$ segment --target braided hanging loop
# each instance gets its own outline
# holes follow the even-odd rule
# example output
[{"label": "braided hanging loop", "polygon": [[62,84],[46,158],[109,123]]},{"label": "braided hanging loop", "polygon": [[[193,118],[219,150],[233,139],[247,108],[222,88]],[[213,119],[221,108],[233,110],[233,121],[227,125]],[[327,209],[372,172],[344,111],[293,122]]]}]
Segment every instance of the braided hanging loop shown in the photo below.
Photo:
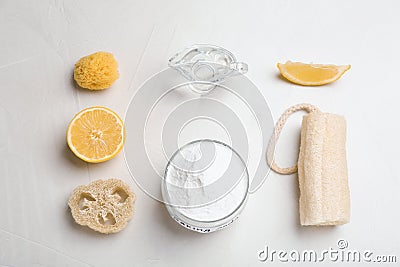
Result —
[{"label": "braided hanging loop", "polygon": [[281,116],[277,122],[272,136],[269,142],[267,152],[267,160],[268,164],[272,170],[278,173],[283,174],[292,174],[297,172],[297,164],[290,167],[283,167],[285,168],[280,167],[275,163],[274,156],[274,149],[278,141],[281,132],[288,118],[294,113],[300,111],[305,111],[308,113],[317,112],[321,112],[318,108],[310,104],[303,103],[291,107],[286,110]]}]

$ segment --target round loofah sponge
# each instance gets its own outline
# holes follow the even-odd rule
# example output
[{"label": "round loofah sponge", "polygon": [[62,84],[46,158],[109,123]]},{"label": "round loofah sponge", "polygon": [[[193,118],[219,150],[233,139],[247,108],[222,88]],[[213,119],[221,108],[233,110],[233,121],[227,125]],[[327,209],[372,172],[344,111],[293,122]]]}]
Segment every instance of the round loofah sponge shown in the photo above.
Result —
[{"label": "round loofah sponge", "polygon": [[119,76],[118,69],[118,64],[112,54],[107,52],[96,52],[96,53],[86,56],[82,58],[75,64],[74,73],[74,78],[80,87],[92,90],[100,90],[108,88],[112,85]]}]

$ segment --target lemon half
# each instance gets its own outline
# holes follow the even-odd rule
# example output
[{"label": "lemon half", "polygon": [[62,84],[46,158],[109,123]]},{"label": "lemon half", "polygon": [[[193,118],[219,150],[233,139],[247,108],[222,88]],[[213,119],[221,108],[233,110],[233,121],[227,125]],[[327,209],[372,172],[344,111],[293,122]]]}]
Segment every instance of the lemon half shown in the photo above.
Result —
[{"label": "lemon half", "polygon": [[68,126],[67,135],[67,141],[68,145],[74,154],[81,159],[87,162],[96,163],[103,162],[111,159],[117,155],[121,150],[124,144],[126,135],[124,125],[122,119],[113,111],[105,107],[95,106],[83,110],[76,114]]}]

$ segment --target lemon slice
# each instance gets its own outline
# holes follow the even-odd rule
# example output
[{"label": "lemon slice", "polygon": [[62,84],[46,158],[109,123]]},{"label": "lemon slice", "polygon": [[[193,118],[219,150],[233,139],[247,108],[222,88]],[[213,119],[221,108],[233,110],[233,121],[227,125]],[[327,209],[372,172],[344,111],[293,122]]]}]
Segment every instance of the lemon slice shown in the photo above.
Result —
[{"label": "lemon slice", "polygon": [[331,83],[339,79],[346,71],[350,69],[350,65],[337,66],[337,65],[310,64],[303,63],[287,61],[285,64],[279,63],[278,62],[277,66],[282,76],[288,80],[296,84],[304,85],[309,86],[316,86]]},{"label": "lemon slice", "polygon": [[68,126],[67,135],[67,141],[68,145],[74,154],[81,159],[87,162],[96,163],[103,162],[111,159],[117,155],[121,150],[124,144],[125,138],[125,129],[122,119],[113,111],[104,107],[97,106],[85,109],[76,114]]}]

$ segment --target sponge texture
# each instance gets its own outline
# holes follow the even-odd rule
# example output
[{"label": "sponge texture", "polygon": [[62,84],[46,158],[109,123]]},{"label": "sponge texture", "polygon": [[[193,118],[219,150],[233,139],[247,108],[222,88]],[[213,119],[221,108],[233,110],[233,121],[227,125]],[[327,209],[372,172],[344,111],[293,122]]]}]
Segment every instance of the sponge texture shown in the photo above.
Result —
[{"label": "sponge texture", "polygon": [[348,183],[348,179],[346,155],[346,123],[344,117],[333,114],[318,112],[313,112],[303,117],[301,132],[301,144],[298,163],[298,171],[300,190],[300,198],[299,202],[300,214],[300,220],[302,225],[341,225],[349,222],[350,218],[350,195]]},{"label": "sponge texture", "polygon": [[111,53],[105,52],[96,52],[96,53],[86,56],[82,58],[75,64],[74,73],[74,78],[77,83],[80,87],[92,90],[100,90],[108,88],[112,85],[119,76],[118,69],[118,64],[114,57]]},{"label": "sponge texture", "polygon": [[93,182],[88,185],[82,185],[77,187],[72,193],[68,202],[74,220],[79,224],[90,228],[101,233],[107,234],[119,232],[126,226],[133,214],[133,206],[135,199],[135,194],[131,192],[128,186],[123,181],[116,179],[109,179],[107,180],[98,180]]}]

